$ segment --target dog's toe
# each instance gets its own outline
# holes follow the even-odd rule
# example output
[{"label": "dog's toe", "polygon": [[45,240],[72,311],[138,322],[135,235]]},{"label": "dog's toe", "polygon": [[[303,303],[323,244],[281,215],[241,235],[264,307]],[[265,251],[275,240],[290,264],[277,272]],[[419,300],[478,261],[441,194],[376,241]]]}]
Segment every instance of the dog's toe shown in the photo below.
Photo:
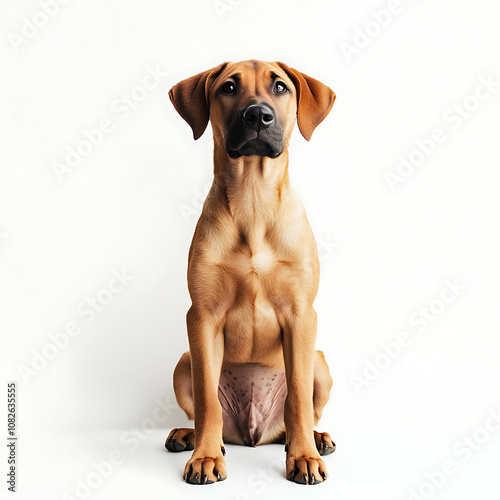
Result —
[{"label": "dog's toe", "polygon": [[193,450],[194,448],[194,440],[195,438],[193,429],[181,428],[174,428],[169,434],[166,440],[165,445],[166,449],[172,452],[177,452]]},{"label": "dog's toe", "polygon": [[326,467],[323,461],[318,457],[309,457],[302,455],[298,457],[287,456],[286,464],[287,472],[287,479],[298,484],[313,485],[319,484],[327,479]]},{"label": "dog's toe", "polygon": [[317,449],[320,455],[323,456],[329,455],[335,451],[336,447],[335,443],[333,442],[329,433],[325,432],[322,433],[314,431],[314,436]]},{"label": "dog's toe", "polygon": [[183,478],[187,482],[191,484],[199,484],[204,485],[222,481],[226,479],[225,463],[221,454],[215,457],[192,457],[186,465]]},{"label": "dog's toe", "polygon": [[172,442],[174,450],[174,451],[178,452],[183,451],[187,448],[175,439],[173,439]]}]

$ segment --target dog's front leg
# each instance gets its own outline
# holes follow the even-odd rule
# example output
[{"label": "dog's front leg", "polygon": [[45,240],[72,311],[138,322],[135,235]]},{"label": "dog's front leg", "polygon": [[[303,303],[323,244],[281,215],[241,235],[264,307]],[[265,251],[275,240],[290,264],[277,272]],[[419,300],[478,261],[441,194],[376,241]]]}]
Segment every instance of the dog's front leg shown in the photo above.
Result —
[{"label": "dog's front leg", "polygon": [[313,387],[314,381],[314,363],[317,320],[313,307],[309,306],[303,310],[289,315],[283,330],[283,348],[288,392],[285,405],[286,448],[287,452],[286,465],[286,477],[290,480],[304,484],[316,484],[326,479],[327,475],[326,467],[317,450],[314,439]]},{"label": "dog's front leg", "polygon": [[191,365],[194,403],[196,444],[192,456],[186,465],[184,472],[184,478],[187,482],[195,484],[208,484],[226,479],[226,468],[223,456],[224,450],[222,436],[223,423],[222,416],[222,409],[218,399],[218,388],[224,349],[223,328],[222,318],[201,311],[193,305],[187,315],[187,325],[191,359]]}]

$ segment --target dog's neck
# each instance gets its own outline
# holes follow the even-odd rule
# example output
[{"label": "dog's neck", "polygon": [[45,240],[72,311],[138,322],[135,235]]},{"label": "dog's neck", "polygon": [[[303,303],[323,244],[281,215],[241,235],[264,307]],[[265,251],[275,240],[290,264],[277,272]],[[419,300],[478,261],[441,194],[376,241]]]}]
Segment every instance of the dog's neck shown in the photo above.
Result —
[{"label": "dog's neck", "polygon": [[241,234],[249,246],[258,246],[260,242],[264,240],[265,234],[270,227],[276,223],[276,216],[283,202],[289,197],[290,187],[288,172],[288,156],[286,150],[278,158],[274,159],[267,157],[254,156],[240,157],[236,159],[224,158],[215,158],[214,181],[222,198],[223,202]]}]

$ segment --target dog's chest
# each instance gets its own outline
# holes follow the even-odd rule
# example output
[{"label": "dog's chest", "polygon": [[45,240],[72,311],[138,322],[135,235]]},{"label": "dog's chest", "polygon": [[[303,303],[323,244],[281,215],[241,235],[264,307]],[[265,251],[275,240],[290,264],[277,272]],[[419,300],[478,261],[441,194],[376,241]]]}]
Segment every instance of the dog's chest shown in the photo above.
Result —
[{"label": "dog's chest", "polygon": [[237,362],[244,360],[261,359],[276,352],[280,345],[280,329],[277,312],[271,296],[276,292],[277,283],[276,276],[279,271],[280,264],[275,252],[269,244],[263,242],[257,247],[251,250],[247,247],[233,253],[227,260],[225,267],[227,271],[226,279],[231,280],[234,284],[234,295],[232,304],[226,313],[224,329],[226,346],[225,353],[228,359]]},{"label": "dog's chest", "polygon": [[275,251],[267,244],[262,241],[254,250],[244,246],[234,251],[230,256],[226,264],[240,280],[246,280],[248,284],[253,283],[258,286],[258,278],[264,278],[275,270],[278,260]]}]

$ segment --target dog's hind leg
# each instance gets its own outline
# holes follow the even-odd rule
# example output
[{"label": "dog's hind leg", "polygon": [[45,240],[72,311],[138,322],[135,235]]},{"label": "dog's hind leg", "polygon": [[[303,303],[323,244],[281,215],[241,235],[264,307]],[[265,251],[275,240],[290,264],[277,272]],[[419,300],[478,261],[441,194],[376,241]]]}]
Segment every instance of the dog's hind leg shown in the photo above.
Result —
[{"label": "dog's hind leg", "polygon": [[177,402],[187,415],[188,419],[193,420],[194,418],[194,403],[192,383],[191,372],[191,358],[189,350],[183,354],[175,367],[173,380],[174,390]]},{"label": "dog's hind leg", "polygon": [[[191,358],[189,352],[185,352],[181,357],[175,368],[173,381],[174,385],[174,390],[178,404],[186,413],[188,419],[193,420],[194,416],[194,404],[191,374]],[[169,434],[165,443],[167,450],[174,452],[194,450],[195,442],[195,433],[193,428],[174,428]]]},{"label": "dog's hind leg", "polygon": [[[313,394],[314,422],[317,425],[321,417],[324,407],[328,401],[333,383],[323,352],[317,350],[315,354],[314,371],[314,387]],[[317,449],[321,456],[334,452],[336,447],[328,432],[320,432],[314,431],[314,437]]]}]

